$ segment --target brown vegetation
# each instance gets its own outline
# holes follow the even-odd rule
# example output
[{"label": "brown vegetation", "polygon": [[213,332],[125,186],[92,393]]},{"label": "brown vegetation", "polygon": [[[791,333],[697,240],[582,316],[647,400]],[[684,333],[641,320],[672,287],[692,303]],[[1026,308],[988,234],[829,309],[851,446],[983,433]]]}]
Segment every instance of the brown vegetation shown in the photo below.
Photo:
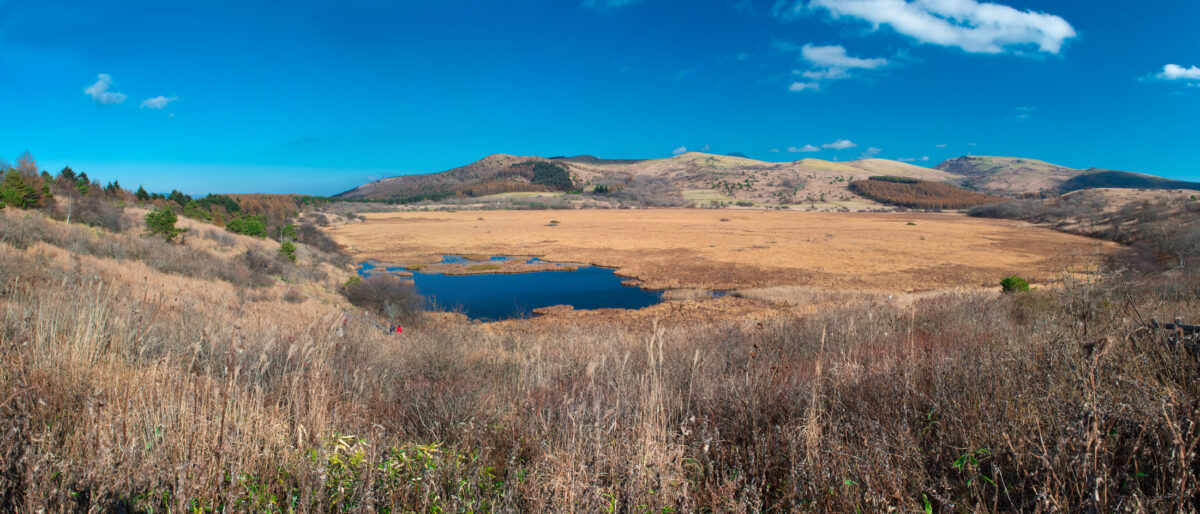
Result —
[{"label": "brown vegetation", "polygon": [[976,219],[946,214],[853,213],[839,214],[774,211],[721,211],[690,209],[659,209],[651,210],[573,210],[553,213],[560,225],[547,227],[545,214],[527,211],[370,213],[367,222],[335,227],[329,233],[359,260],[373,259],[400,265],[440,262],[442,255],[534,255],[553,262],[587,263],[618,268],[617,275],[642,279],[644,286],[653,289],[695,288],[720,290],[787,285],[903,291],[961,287],[995,286],[1000,279],[1018,271],[1039,282],[1055,279],[1068,267],[1077,263],[1071,257],[1110,251],[1116,246],[1011,222]]},{"label": "brown vegetation", "polygon": [[1137,327],[1130,297],[1144,317],[1200,316],[1193,303],[1165,303],[1151,291],[1127,292],[1104,281],[1069,282],[1063,289],[1020,295],[943,295],[917,301],[908,308],[866,303],[748,323],[668,323],[638,329],[611,324],[431,324],[391,337],[327,304],[245,296],[233,284],[159,275],[150,268],[43,247],[21,250],[4,242],[0,272],[0,429],[0,502],[16,510],[475,510],[878,511],[889,510],[1184,510],[1195,509],[1200,391],[1195,357]]},{"label": "brown vegetation", "polygon": [[868,198],[885,204],[924,209],[959,209],[1005,200],[1001,198],[966,190],[946,183],[916,180],[899,181],[895,180],[881,180],[873,179],[852,181],[849,186],[852,191]]},{"label": "brown vegetation", "polygon": [[[130,211],[131,226],[120,234],[53,221],[36,212],[5,210],[0,216],[0,449],[0,511],[797,511],[1193,511],[1200,508],[1200,357],[1142,325],[1147,318],[1200,320],[1200,281],[1191,267],[1177,268],[1172,290],[1094,269],[1067,277],[1058,287],[1008,295],[977,292],[928,294],[901,303],[866,294],[796,300],[775,290],[752,291],[766,301],[811,303],[800,308],[763,310],[734,319],[671,314],[697,305],[729,310],[758,301],[731,297],[667,302],[653,308],[662,317],[637,323],[579,312],[557,318],[477,324],[429,314],[401,335],[386,335],[331,292],[335,286],[304,269],[331,269],[315,250],[302,245],[297,263],[256,288],[228,273],[254,274],[271,244],[181,220],[193,235],[182,245],[139,236],[142,210]],[[705,219],[705,231],[746,231],[752,223],[762,238],[806,237],[798,219],[829,224],[826,218],[693,218],[669,210],[633,213],[663,225],[655,238]],[[971,229],[999,239],[1016,223],[912,217],[839,217],[860,235],[877,231],[940,230],[960,239]],[[539,228],[571,242],[568,230],[598,230],[594,221],[564,213],[562,227]],[[386,295],[412,299],[393,277],[382,277]],[[543,227],[544,216],[525,219],[491,212],[487,217]],[[446,228],[445,221],[400,218],[393,221]],[[1026,238],[1050,237],[1035,229]]]},{"label": "brown vegetation", "polygon": [[1139,272],[1159,272],[1175,269],[1181,272],[1200,266],[1200,201],[1192,191],[1141,191],[1112,189],[1080,191],[1046,199],[1029,199],[979,206],[968,211],[971,216],[1017,219],[1048,225],[1058,230],[1116,241],[1129,247],[1129,251],[1116,254],[1117,264]]},{"label": "brown vegetation", "polygon": [[393,275],[377,275],[359,279],[352,279],[343,286],[343,293],[349,302],[372,312],[384,319],[390,324],[408,324],[419,320],[423,307],[423,300],[416,292],[411,282],[403,280]]}]

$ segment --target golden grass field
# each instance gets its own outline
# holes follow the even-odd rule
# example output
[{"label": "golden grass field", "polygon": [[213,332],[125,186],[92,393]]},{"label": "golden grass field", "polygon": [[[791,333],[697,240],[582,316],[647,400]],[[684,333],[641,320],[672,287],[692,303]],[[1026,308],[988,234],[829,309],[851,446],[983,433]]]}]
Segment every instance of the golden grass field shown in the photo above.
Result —
[{"label": "golden grass field", "polygon": [[883,213],[833,213],[737,210],[658,209],[654,210],[598,210],[403,212],[366,214],[367,222],[336,227],[329,233],[355,257],[405,265],[436,262],[445,254],[530,255],[553,261],[586,263],[619,268],[618,275],[640,279],[644,287],[655,289],[695,288],[730,289],[795,286],[882,291],[909,292],[959,287],[994,287],[1002,277],[1016,273],[1039,282],[1051,281],[1113,245],[1011,221],[971,218],[958,214]]}]

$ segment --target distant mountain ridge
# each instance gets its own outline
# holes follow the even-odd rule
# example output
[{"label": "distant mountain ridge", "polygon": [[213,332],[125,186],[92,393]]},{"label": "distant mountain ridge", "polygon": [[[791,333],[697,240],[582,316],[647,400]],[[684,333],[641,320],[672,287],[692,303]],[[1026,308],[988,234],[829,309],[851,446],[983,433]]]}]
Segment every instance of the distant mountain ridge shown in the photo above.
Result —
[{"label": "distant mountain ridge", "polygon": [[1174,180],[1141,173],[1091,168],[1087,169],[1075,169],[1033,159],[990,156],[964,156],[941,162],[935,168],[963,177],[960,185],[993,193],[1014,194],[1048,191],[1059,191],[1066,192],[1091,188],[1195,189],[1200,189],[1200,183]]},{"label": "distant mountain ridge", "polygon": [[568,192],[618,195],[645,205],[704,205],[708,203],[799,204],[835,203],[835,207],[868,207],[879,204],[848,187],[851,182],[875,176],[903,177],[951,184],[987,193],[1003,195],[1111,187],[1171,189],[1180,188],[1200,189],[1200,184],[1136,173],[1095,169],[1079,170],[1027,158],[980,156],[965,156],[947,160],[931,168],[883,159],[867,159],[839,162],[811,158],[779,163],[760,161],[741,156],[689,152],[669,158],[653,159],[605,159],[589,155],[545,157],[496,154],[464,166],[437,173],[392,177],[373,181],[336,196],[343,198],[397,201],[403,203],[459,197],[479,197],[500,193],[525,192]]}]

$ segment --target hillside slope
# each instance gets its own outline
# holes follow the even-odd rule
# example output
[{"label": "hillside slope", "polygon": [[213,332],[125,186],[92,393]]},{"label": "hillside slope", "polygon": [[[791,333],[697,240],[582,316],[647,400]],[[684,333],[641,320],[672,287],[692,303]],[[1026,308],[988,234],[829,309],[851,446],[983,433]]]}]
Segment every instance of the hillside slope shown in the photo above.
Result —
[{"label": "hillside slope", "polygon": [[669,158],[653,159],[604,159],[588,155],[550,158],[495,154],[468,165],[438,173],[399,176],[374,181],[338,195],[342,198],[391,201],[398,203],[451,200],[517,192],[584,193],[624,205],[658,206],[759,205],[803,205],[816,210],[877,208],[883,204],[848,185],[875,176],[903,177],[932,182],[944,182],[994,195],[1068,191],[1098,187],[1169,189],[1200,189],[1200,184],[1135,173],[1094,169],[1080,170],[1033,159],[989,156],[965,156],[951,159],[929,168],[881,158],[839,162],[808,158],[789,162],[765,162],[741,156],[689,152]]},{"label": "hillside slope", "polygon": [[530,162],[552,164],[563,167],[569,175],[574,189],[625,194],[650,205],[704,205],[710,202],[750,202],[756,204],[789,204],[843,201],[856,201],[860,207],[877,205],[846,188],[850,182],[876,175],[900,176],[942,182],[955,180],[955,176],[944,171],[880,159],[867,159],[842,163],[813,159],[775,163],[734,156],[690,152],[669,158],[638,160],[601,159],[593,156],[560,157],[551,159],[500,154],[489,156],[469,165],[439,173],[393,177],[372,182],[341,194],[342,198],[400,201],[438,200],[454,196],[477,196],[508,191],[550,191],[513,172],[514,168]]},{"label": "hillside slope", "polygon": [[1096,188],[1157,189],[1183,189],[1200,190],[1200,182],[1190,182],[1174,180],[1145,174],[1120,171],[1090,169],[1060,184],[1059,189],[1065,192]]},{"label": "hillside slope", "polygon": [[525,157],[503,154],[495,154],[465,166],[438,173],[398,176],[374,181],[337,195],[341,198],[356,199],[411,201],[436,200],[455,195],[477,196],[504,192],[525,191],[547,191],[570,188],[571,178],[565,178],[567,187],[561,187],[563,177],[547,178],[545,172],[569,172],[565,166],[541,157]]},{"label": "hillside slope", "polygon": [[934,167],[962,178],[960,184],[968,187],[998,193],[1011,194],[1055,190],[1064,182],[1077,176],[1082,171],[1037,160],[1021,158],[988,156],[964,156],[945,161]]},{"label": "hillside slope", "polygon": [[1022,158],[989,156],[964,156],[945,161],[934,167],[960,177],[959,184],[967,187],[1000,194],[1015,194],[1048,191],[1059,191],[1066,192],[1092,188],[1196,189],[1200,189],[1200,183],[1179,181],[1146,174],[1093,168],[1087,169],[1075,169],[1038,160]]}]

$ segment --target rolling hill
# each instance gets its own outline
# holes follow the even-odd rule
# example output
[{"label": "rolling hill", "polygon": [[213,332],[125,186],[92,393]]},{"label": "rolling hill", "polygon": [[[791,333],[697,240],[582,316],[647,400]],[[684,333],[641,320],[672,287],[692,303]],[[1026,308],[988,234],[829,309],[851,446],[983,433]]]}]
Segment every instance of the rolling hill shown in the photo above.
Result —
[{"label": "rolling hill", "polygon": [[[547,158],[501,154],[492,155],[469,165],[439,173],[393,177],[375,181],[338,195],[342,198],[399,201],[437,200],[454,197],[476,197],[499,192],[571,190],[612,194],[648,205],[703,205],[714,201],[728,203],[778,204],[858,202],[860,207],[877,205],[846,188],[850,182],[876,175],[900,176],[940,182],[953,181],[956,176],[939,170],[880,159],[839,162],[809,159],[780,163],[765,162],[738,156],[688,152],[671,158],[638,160],[624,159],[605,159],[589,156]],[[524,169],[534,166],[559,166],[570,177],[571,187],[552,188],[536,183]]]},{"label": "rolling hill", "polygon": [[1076,169],[1032,159],[1023,158],[988,156],[964,156],[942,162],[934,168],[962,177],[959,185],[992,193],[1015,194],[1048,191],[1059,191],[1066,192],[1091,188],[1195,189],[1200,189],[1200,183],[1179,181],[1146,174],[1093,168],[1087,169]]},{"label": "rolling hill", "polygon": [[1200,190],[1200,182],[1193,182],[1179,181],[1145,174],[1121,171],[1089,169],[1060,184],[1059,189],[1065,192],[1096,188],[1151,189],[1183,189]]},{"label": "rolling hill", "polygon": [[537,192],[564,193],[589,193],[591,197],[647,206],[705,206],[713,203],[751,205],[801,205],[825,209],[876,208],[881,202],[848,185],[875,176],[901,177],[958,186],[995,195],[1066,191],[1095,187],[1157,188],[1200,188],[1200,184],[1176,181],[1143,174],[1097,169],[1079,170],[1032,159],[1010,157],[968,156],[951,159],[931,168],[883,159],[867,159],[839,162],[811,159],[775,163],[740,156],[689,152],[669,158],[653,159],[605,159],[588,155],[551,158],[495,154],[468,165],[438,173],[400,176],[374,181],[337,195],[347,199],[383,200],[401,203],[482,197],[499,193]]}]

